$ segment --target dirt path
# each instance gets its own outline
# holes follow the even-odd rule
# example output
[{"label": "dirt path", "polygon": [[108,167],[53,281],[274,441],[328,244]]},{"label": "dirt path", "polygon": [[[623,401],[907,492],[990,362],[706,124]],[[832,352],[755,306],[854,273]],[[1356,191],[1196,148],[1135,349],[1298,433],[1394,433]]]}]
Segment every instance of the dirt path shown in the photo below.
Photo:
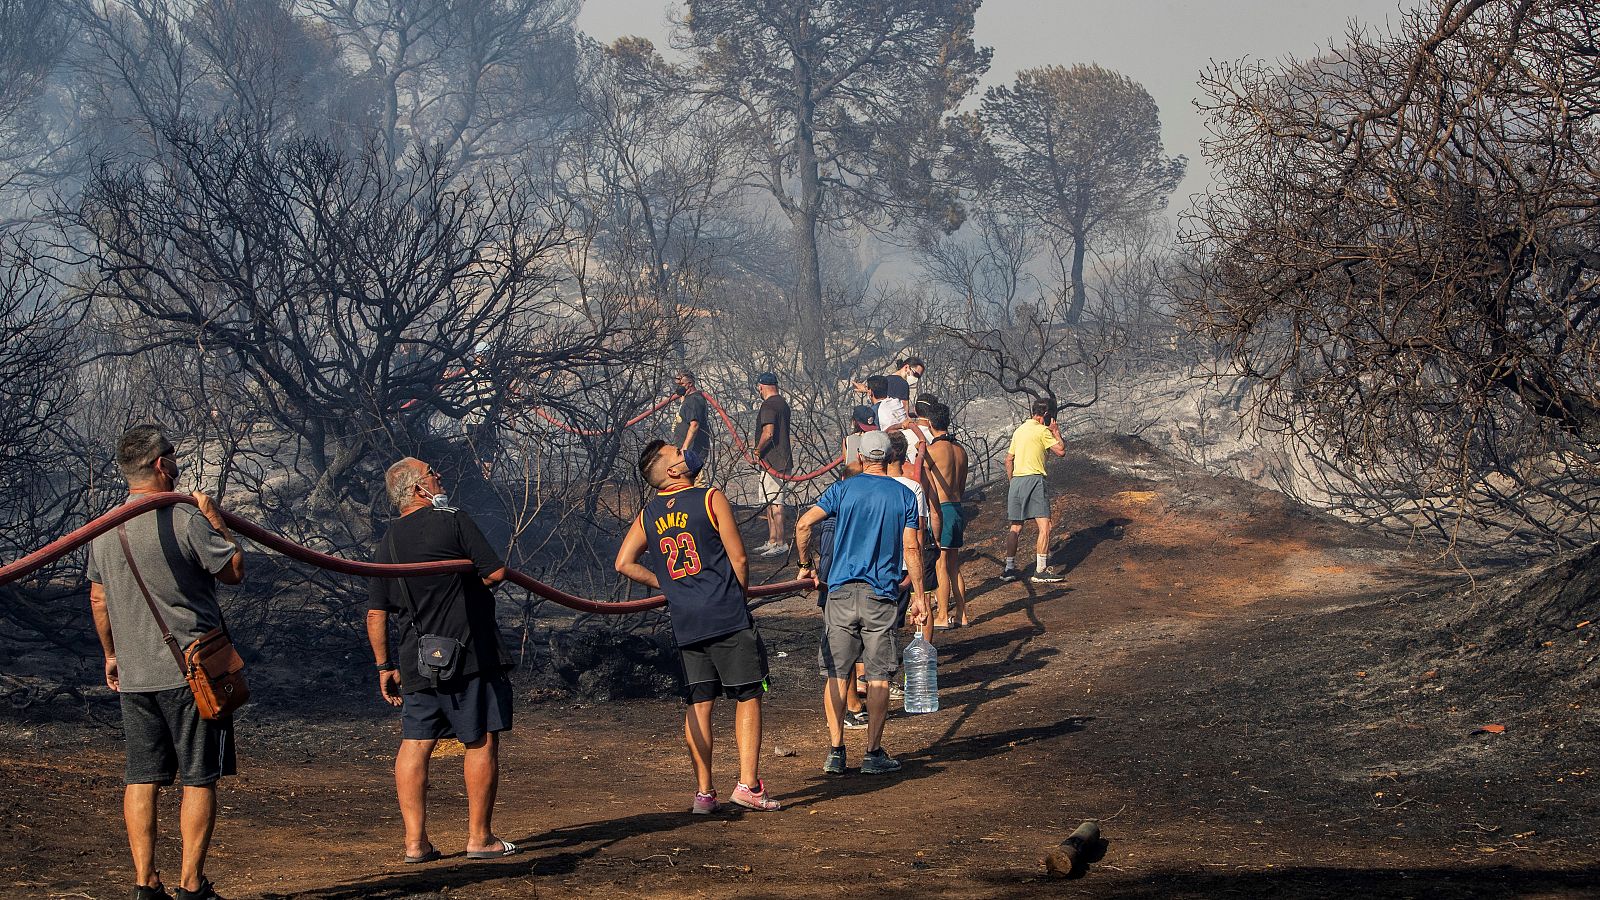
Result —
[{"label": "dirt path", "polygon": [[[819,774],[826,741],[814,668],[816,613],[807,597],[767,606],[758,615],[775,659],[763,771],[784,812],[692,818],[685,814],[692,788],[681,741],[681,707],[672,700],[589,706],[524,704],[504,749],[497,830],[529,851],[504,861],[468,864],[459,856],[465,814],[459,765],[449,758],[435,761],[433,839],[457,854],[425,867],[401,866],[390,769],[398,724],[377,714],[309,725],[286,711],[263,713],[240,729],[245,775],[226,786],[211,873],[228,896],[394,897],[671,896],[907,896],[1346,897],[1595,897],[1600,871],[1588,840],[1597,806],[1593,780],[1558,756],[1514,758],[1490,750],[1453,753],[1449,766],[1395,765],[1395,758],[1426,758],[1443,725],[1370,716],[1341,699],[1336,686],[1359,676],[1361,629],[1381,627],[1384,598],[1445,577],[1400,551],[1241,482],[1208,476],[1113,440],[1073,454],[1057,476],[1057,513],[1071,534],[1056,555],[1072,567],[1067,583],[1045,591],[996,581],[999,496],[984,500],[968,534],[987,535],[968,571],[977,623],[941,638],[941,712],[892,718],[885,743],[907,766],[897,777]],[[108,729],[10,726],[0,731],[0,878],[32,896],[122,896],[128,873],[119,813],[120,746]],[[1109,852],[1082,881],[1046,881],[1039,858],[1085,818],[1103,818]],[[732,789],[733,746],[718,744],[719,787]],[[852,768],[859,763],[862,732],[849,732]],[[732,735],[729,710],[719,710],[719,737]],[[1106,521],[1129,521],[1120,540]]]}]

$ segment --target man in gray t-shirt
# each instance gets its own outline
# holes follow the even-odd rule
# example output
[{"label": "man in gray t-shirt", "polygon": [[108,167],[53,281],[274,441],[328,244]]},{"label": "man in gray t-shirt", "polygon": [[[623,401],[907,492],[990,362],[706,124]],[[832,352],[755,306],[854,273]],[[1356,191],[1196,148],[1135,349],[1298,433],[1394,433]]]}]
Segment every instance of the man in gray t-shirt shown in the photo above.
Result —
[{"label": "man in gray t-shirt", "polygon": [[[158,788],[181,779],[183,786],[183,871],[175,896],[180,900],[217,897],[204,873],[205,858],[215,820],[217,780],[236,771],[231,720],[201,720],[182,669],[165,642],[149,603],[154,603],[181,650],[223,622],[214,583],[239,584],[243,577],[243,558],[213,500],[196,491],[197,509],[179,505],[145,513],[91,542],[87,571],[94,622],[105,654],[105,681],[121,701],[126,754],[124,813],[134,862],[136,900],[157,900],[167,895],[156,870],[154,841]],[[179,474],[173,446],[155,426],[143,425],[127,430],[118,445],[118,464],[129,484],[130,500],[145,494],[171,491]],[[129,550],[125,554],[119,531],[125,532]],[[139,578],[129,566],[130,555]]]}]

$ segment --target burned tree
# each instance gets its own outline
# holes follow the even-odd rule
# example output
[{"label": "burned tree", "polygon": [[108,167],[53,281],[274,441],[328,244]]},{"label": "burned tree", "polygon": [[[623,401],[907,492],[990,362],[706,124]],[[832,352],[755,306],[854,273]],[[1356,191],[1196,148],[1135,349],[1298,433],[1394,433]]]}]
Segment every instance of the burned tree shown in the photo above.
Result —
[{"label": "burned tree", "polygon": [[789,222],[794,243],[794,314],[799,324],[803,367],[813,379],[824,375],[827,319],[818,242],[822,232],[897,216],[952,216],[951,199],[935,178],[936,163],[943,148],[943,122],[988,67],[989,53],[970,39],[977,0],[873,0],[867,2],[724,0],[690,0],[678,40],[694,57],[679,83],[703,101],[705,111],[733,121],[742,184],[771,196]]},{"label": "burned tree", "polygon": [[1071,292],[1063,317],[1068,325],[1080,322],[1086,305],[1085,262],[1093,245],[1107,245],[1106,234],[1160,213],[1186,170],[1186,159],[1163,157],[1158,109],[1147,91],[1131,78],[1093,65],[1051,66],[1021,71],[1013,85],[989,88],[979,114],[988,144],[994,199],[1030,223],[1043,226],[1043,237],[1054,247],[1064,293]]},{"label": "burned tree", "polygon": [[503,390],[513,369],[554,367],[569,355],[609,353],[608,337],[554,296],[546,256],[559,239],[513,179],[488,178],[465,188],[446,187],[446,172],[422,159],[412,172],[393,172],[374,152],[353,157],[316,138],[269,143],[222,128],[184,125],[166,133],[167,153],[137,166],[103,167],[95,173],[80,205],[63,213],[93,239],[86,254],[97,315],[129,338],[121,354],[179,345],[215,357],[231,374],[226,402],[253,405],[303,453],[313,506],[364,494],[364,467],[379,449],[412,447],[421,436],[398,412],[407,400],[460,417],[463,403],[435,390],[447,370],[468,359],[480,341],[500,347],[497,385]]},{"label": "burned tree", "polygon": [[1479,535],[1551,547],[1596,534],[1594,478],[1600,465],[1600,397],[1594,372],[1600,361],[1600,233],[1594,221],[1599,202],[1600,24],[1590,4],[1431,0],[1387,35],[1353,30],[1345,46],[1313,60],[1216,65],[1203,80],[1212,137],[1204,147],[1217,179],[1189,224],[1187,238],[1198,261],[1191,274],[1203,288],[1187,306],[1200,335],[1219,342],[1240,370],[1261,380],[1264,419],[1303,439],[1358,512],[1389,521],[1429,525],[1454,538],[1464,524],[1489,529]]},{"label": "burned tree", "polygon": [[[68,530],[94,509],[91,489],[101,471],[93,456],[93,441],[76,430],[73,412],[82,397],[77,371],[81,345],[78,335],[83,306],[60,303],[52,263],[35,255],[40,247],[16,233],[0,234],[0,435],[0,462],[11,475],[0,482],[0,558],[10,561],[34,550]],[[12,638],[70,645],[78,636],[60,630],[61,606],[80,586],[81,559],[70,559],[35,573],[22,582],[0,588],[0,614]],[[72,611],[85,612],[79,604]]]}]

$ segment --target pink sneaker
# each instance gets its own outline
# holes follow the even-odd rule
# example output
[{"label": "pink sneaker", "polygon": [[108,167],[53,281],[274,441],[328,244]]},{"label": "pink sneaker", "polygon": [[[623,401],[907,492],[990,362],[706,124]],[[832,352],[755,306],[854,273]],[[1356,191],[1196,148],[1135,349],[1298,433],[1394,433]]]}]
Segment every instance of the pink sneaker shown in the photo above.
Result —
[{"label": "pink sneaker", "polygon": [[733,802],[743,807],[759,811],[775,811],[781,808],[780,802],[767,798],[764,786],[764,781],[759,780],[755,790],[753,790],[740,782],[731,796]]},{"label": "pink sneaker", "polygon": [[708,815],[717,811],[720,807],[715,790],[708,793],[696,793],[690,812],[697,815]]}]

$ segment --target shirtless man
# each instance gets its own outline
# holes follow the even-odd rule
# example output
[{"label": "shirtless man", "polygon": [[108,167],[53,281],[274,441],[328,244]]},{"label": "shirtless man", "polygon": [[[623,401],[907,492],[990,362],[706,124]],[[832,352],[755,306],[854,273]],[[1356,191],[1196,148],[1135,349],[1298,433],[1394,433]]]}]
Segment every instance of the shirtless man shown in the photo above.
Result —
[{"label": "shirtless man", "polygon": [[[938,581],[936,590],[937,612],[934,627],[943,629],[968,626],[964,580],[960,571],[961,548],[964,543],[964,523],[960,505],[964,497],[969,461],[967,451],[949,435],[950,411],[946,405],[935,402],[918,408],[926,410],[926,419],[932,436],[924,451],[924,483],[931,492],[929,499],[930,509],[938,509],[940,553],[937,560]],[[957,621],[952,621],[950,603],[953,596]]]}]

